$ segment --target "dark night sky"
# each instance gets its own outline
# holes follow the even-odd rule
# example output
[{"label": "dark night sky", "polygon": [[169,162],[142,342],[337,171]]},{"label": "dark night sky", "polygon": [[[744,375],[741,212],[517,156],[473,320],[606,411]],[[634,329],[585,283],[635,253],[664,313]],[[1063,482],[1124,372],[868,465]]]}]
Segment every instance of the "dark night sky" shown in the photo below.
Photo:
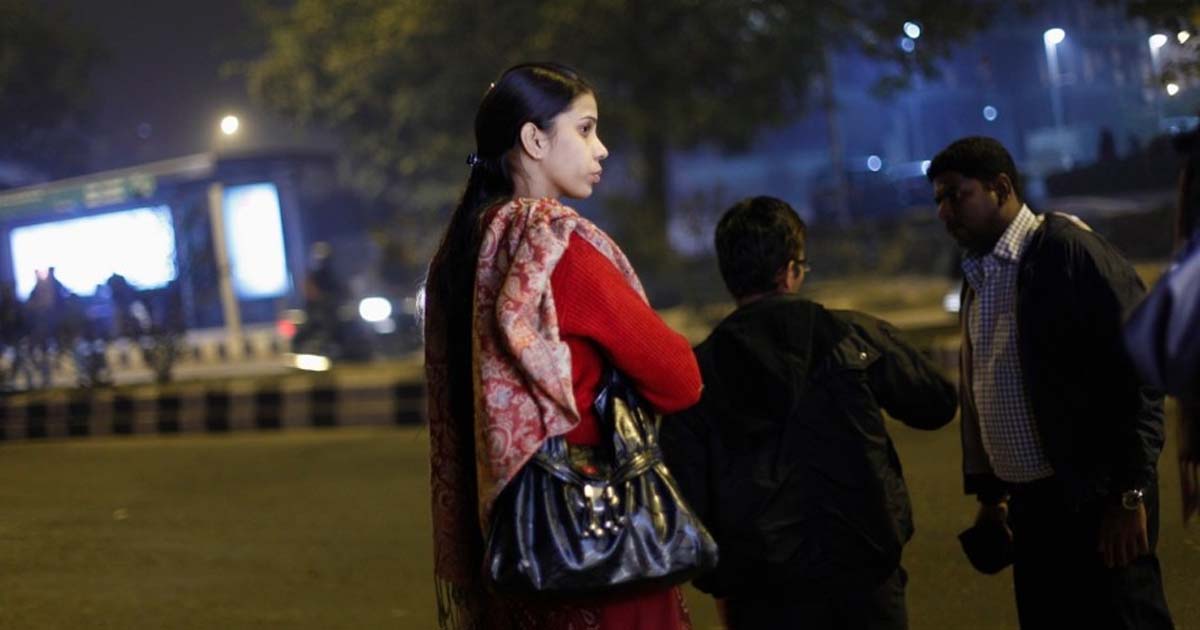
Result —
[{"label": "dark night sky", "polygon": [[[306,134],[252,106],[242,77],[221,78],[222,64],[231,59],[244,59],[258,52],[245,35],[249,20],[239,0],[44,0],[67,11],[72,22],[95,33],[109,54],[93,75],[95,125],[92,169],[101,170],[223,148],[249,148],[314,145],[311,134]],[[234,141],[219,136],[217,123],[226,112],[240,116],[243,128]]]}]

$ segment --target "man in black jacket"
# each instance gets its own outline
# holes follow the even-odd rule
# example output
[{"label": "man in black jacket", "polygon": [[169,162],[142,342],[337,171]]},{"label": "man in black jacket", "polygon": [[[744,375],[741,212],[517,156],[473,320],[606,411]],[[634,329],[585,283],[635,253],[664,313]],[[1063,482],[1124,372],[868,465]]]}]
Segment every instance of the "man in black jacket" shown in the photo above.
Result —
[{"label": "man in black jacket", "polygon": [[777,199],[758,196],[735,205],[720,219],[715,238],[721,273],[738,306],[695,351],[706,387],[697,406],[663,422],[661,439],[666,459],[684,494],[718,542],[721,557],[716,570],[694,581],[697,587],[715,596],[732,629],[812,628],[899,629],[907,628],[901,549],[913,533],[910,504],[899,461],[884,425],[881,407],[897,419],[920,429],[937,429],[952,420],[957,403],[953,385],[886,323],[861,313],[832,311],[796,295],[807,270],[804,224],[789,205]]},{"label": "man in black jacket", "polygon": [[965,489],[981,501],[977,522],[1004,531],[1013,543],[1014,585],[1021,628],[1172,628],[1161,584],[1161,571],[1153,551],[1158,529],[1156,465],[1163,443],[1162,397],[1143,385],[1123,348],[1121,338],[1122,316],[1141,298],[1145,287],[1119,252],[1077,220],[1062,214],[1036,215],[1021,201],[1019,181],[1011,156],[997,140],[973,136],[954,142],[935,157],[926,173],[933,184],[939,219],[964,250],[961,314],[963,333],[960,388]]}]

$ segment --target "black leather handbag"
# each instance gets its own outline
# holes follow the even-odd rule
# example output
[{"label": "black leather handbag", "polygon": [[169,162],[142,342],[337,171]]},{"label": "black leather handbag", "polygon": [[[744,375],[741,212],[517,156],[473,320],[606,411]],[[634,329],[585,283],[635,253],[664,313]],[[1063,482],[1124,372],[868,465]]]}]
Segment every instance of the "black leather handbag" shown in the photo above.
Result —
[{"label": "black leather handbag", "polygon": [[713,538],[685,502],[662,459],[657,440],[659,418],[615,370],[611,370],[594,406],[601,421],[612,434],[612,447],[583,448],[568,445],[561,436],[547,440],[537,454],[521,470],[499,498],[492,518],[485,556],[486,569],[497,591],[552,595],[583,595],[644,586],[681,583],[717,565],[717,547]]}]

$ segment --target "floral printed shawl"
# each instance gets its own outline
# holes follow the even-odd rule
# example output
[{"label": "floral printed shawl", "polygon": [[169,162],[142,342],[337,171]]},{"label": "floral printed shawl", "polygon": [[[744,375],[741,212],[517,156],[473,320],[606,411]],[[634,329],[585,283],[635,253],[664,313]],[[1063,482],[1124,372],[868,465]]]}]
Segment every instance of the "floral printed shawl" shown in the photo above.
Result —
[{"label": "floral printed shawl", "polygon": [[[474,419],[469,428],[464,419],[451,417],[448,395],[447,345],[467,341],[447,338],[444,316],[436,299],[428,302],[425,327],[426,365],[432,472],[431,478],[435,563],[442,619],[453,616],[452,626],[477,627],[471,618],[487,617],[486,602],[469,601],[483,596],[480,560],[463,541],[486,531],[491,508],[503,488],[549,437],[565,434],[581,421],[573,396],[570,351],[560,336],[550,277],[574,233],[579,235],[612,261],[644,299],[644,291],[625,255],[604,232],[569,208],[551,199],[538,200],[518,198],[496,209],[483,234],[476,268],[472,344],[472,375],[474,382]],[[474,438],[475,462],[462,461],[463,439]],[[477,496],[469,493],[471,474],[476,475]],[[446,611],[447,598],[457,611]]]}]

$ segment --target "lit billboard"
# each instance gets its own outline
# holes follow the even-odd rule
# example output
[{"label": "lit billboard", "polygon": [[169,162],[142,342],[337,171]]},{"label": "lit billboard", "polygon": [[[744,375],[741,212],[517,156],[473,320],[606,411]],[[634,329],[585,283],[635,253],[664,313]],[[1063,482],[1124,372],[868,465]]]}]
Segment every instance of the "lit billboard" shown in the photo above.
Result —
[{"label": "lit billboard", "polygon": [[18,297],[27,299],[37,281],[37,274],[53,267],[57,278],[68,290],[79,295],[91,295],[115,273],[122,275],[130,284],[140,289],[150,289],[162,287],[176,278],[175,238],[170,209],[166,206],[140,208],[14,228],[10,233],[10,248]]}]

